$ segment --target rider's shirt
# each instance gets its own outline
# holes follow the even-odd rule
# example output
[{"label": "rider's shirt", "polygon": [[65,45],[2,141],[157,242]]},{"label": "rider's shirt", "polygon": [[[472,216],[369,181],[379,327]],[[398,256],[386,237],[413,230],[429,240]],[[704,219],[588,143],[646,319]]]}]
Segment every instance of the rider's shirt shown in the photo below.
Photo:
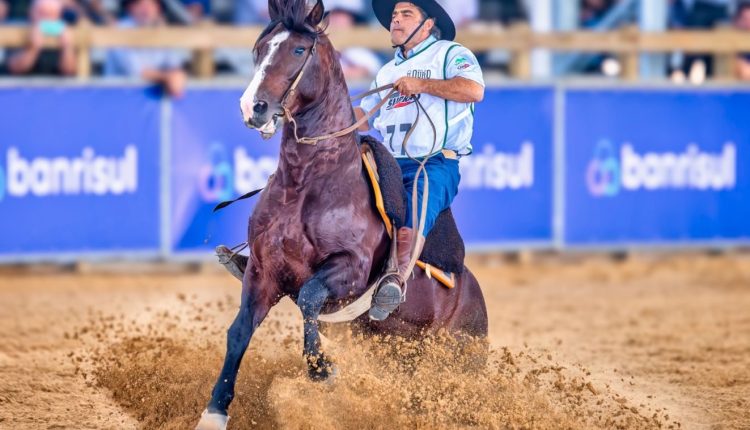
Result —
[{"label": "rider's shirt", "polygon": [[[461,155],[467,155],[472,152],[471,139],[473,131],[474,109],[473,103],[461,103],[447,100],[427,94],[419,94],[419,99],[436,128],[434,133],[429,120],[420,109],[418,122],[417,119],[419,107],[413,99],[395,92],[388,101],[370,120],[370,127],[378,130],[383,137],[384,143],[396,158],[415,157],[421,157],[436,153],[444,149],[450,149]],[[408,58],[404,58],[398,49],[395,58],[380,70],[370,89],[394,83],[400,78],[407,76],[425,79],[435,79],[446,80],[458,77],[465,78],[478,83],[484,87],[482,72],[476,58],[471,51],[457,43],[443,40],[431,36],[408,52]],[[388,94],[387,90],[364,98],[360,106],[366,113],[374,107]],[[404,137],[416,120],[417,125],[404,150],[403,143]]]}]

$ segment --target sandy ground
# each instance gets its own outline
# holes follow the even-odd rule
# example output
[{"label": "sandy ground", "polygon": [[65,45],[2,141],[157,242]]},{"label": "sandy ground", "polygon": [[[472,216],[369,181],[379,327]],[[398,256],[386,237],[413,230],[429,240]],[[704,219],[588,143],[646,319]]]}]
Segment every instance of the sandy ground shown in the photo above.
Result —
[{"label": "sandy ground", "polygon": [[[408,370],[400,360],[384,360],[376,345],[369,356],[362,347],[348,348],[346,338],[335,337],[330,348],[340,358],[341,381],[331,389],[304,379],[299,348],[299,314],[290,302],[282,302],[254,338],[240,376],[230,427],[325,428],[383,427],[544,428],[641,428],[750,429],[750,254],[727,254],[718,256],[688,255],[635,256],[621,262],[602,257],[537,257],[521,263],[509,263],[498,257],[473,257],[468,263],[482,284],[490,316],[491,366],[467,376],[444,358],[419,345],[421,361]],[[185,428],[196,421],[208,397],[223,354],[223,334],[233,316],[239,294],[238,282],[215,270],[143,274],[42,272],[2,269],[0,273],[0,429],[78,429]],[[382,381],[383,360],[391,377]],[[399,347],[396,357],[413,356]],[[364,364],[375,357],[380,365]]]}]

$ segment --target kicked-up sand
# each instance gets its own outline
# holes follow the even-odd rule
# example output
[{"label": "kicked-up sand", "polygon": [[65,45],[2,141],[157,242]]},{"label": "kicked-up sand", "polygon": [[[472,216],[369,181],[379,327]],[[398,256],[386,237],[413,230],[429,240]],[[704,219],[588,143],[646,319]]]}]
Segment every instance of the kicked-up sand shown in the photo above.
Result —
[{"label": "kicked-up sand", "polygon": [[[291,301],[285,300],[273,310],[254,337],[240,371],[235,400],[230,410],[230,428],[340,429],[355,428],[521,428],[525,429],[638,428],[750,429],[750,254],[731,253],[720,255],[637,255],[620,262],[600,256],[537,256],[526,262],[510,263],[496,256],[474,256],[467,261],[479,280],[486,297],[490,321],[489,351],[484,343],[458,344],[450,338],[433,336],[413,341],[394,339],[361,339],[339,326],[328,331],[324,349],[334,360],[339,374],[332,383],[312,383],[306,377],[301,352],[301,316]],[[216,270],[132,274],[121,267],[114,273],[75,273],[53,270],[47,272],[7,269],[0,270],[0,429],[62,429],[193,428],[206,403],[223,359],[225,334],[239,303],[239,282]]]}]

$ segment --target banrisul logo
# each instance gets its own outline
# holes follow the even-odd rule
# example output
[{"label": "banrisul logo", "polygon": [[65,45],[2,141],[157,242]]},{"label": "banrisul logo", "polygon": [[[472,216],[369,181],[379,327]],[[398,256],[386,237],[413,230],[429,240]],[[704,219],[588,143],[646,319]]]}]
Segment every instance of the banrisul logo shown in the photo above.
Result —
[{"label": "banrisul logo", "polygon": [[589,190],[592,195],[599,197],[611,197],[617,195],[620,190],[620,183],[621,172],[620,163],[615,149],[609,140],[602,140],[597,145],[593,159],[590,162],[587,170],[586,177]]},{"label": "banrisul logo", "polygon": [[136,146],[127,146],[122,156],[108,157],[98,156],[92,148],[85,146],[80,156],[70,158],[58,156],[53,158],[41,157],[27,157],[16,147],[7,148],[5,169],[0,168],[0,200],[10,198],[87,195],[103,196],[136,193],[138,185],[138,154]]},{"label": "banrisul logo", "polygon": [[609,140],[602,140],[597,145],[586,172],[586,183],[590,194],[596,197],[611,197],[630,191],[688,190],[705,191],[718,191],[734,189],[736,185],[737,165],[737,146],[731,142],[725,143],[718,152],[703,151],[697,144],[689,144],[684,150],[677,152],[640,152],[630,143],[625,143],[618,149]]},{"label": "banrisul logo", "polygon": [[209,147],[207,162],[200,170],[199,179],[199,191],[204,202],[212,203],[231,199],[238,195],[262,188],[266,186],[269,178],[276,170],[278,163],[278,159],[266,156],[256,157],[251,157],[244,147],[236,147],[230,157],[230,153],[222,143],[214,143]]},{"label": "banrisul logo", "polygon": [[500,151],[490,144],[484,146],[482,150],[462,159],[459,165],[462,179],[459,186],[463,189],[482,189],[515,191],[534,187],[534,164],[535,150],[532,142],[523,142],[517,151]]},{"label": "banrisul logo", "polygon": [[232,165],[225,147],[219,143],[214,143],[209,147],[208,162],[201,169],[199,173],[199,190],[204,201],[213,202],[232,199],[234,190],[233,187],[233,181],[234,177]]}]

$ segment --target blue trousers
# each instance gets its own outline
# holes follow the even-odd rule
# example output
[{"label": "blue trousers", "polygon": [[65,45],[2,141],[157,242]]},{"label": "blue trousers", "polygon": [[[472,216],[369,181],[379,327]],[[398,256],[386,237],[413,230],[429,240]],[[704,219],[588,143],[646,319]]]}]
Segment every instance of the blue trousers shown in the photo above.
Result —
[{"label": "blue trousers", "polygon": [[[429,185],[429,191],[427,207],[427,213],[425,219],[424,236],[426,237],[434,225],[439,214],[450,206],[458,192],[458,186],[460,181],[459,164],[458,160],[447,159],[442,154],[438,154],[429,159],[425,167],[428,175]],[[407,200],[406,205],[406,226],[413,228],[412,215],[412,196],[414,183],[419,164],[411,159],[398,158],[397,161],[402,171]],[[424,175],[420,174],[418,185],[418,210],[421,212],[424,180]],[[418,211],[418,220],[421,215]]]}]

